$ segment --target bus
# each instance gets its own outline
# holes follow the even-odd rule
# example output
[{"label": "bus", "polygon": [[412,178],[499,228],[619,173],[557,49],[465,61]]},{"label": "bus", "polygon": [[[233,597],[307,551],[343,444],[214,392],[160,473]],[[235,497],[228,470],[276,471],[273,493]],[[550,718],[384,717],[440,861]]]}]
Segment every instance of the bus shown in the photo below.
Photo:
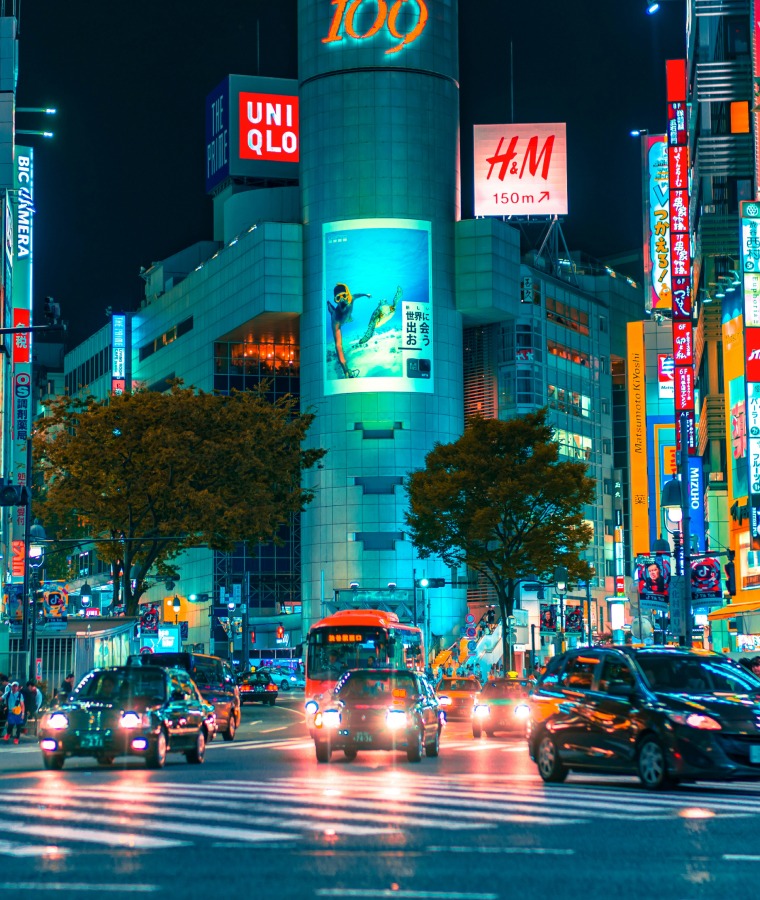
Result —
[{"label": "bus", "polygon": [[352,609],[339,611],[315,623],[308,632],[305,663],[306,675],[305,695],[307,712],[313,715],[319,708],[320,699],[332,691],[343,672],[352,668],[392,667],[420,670],[424,668],[424,648],[421,628],[401,623],[395,613],[369,609]]}]

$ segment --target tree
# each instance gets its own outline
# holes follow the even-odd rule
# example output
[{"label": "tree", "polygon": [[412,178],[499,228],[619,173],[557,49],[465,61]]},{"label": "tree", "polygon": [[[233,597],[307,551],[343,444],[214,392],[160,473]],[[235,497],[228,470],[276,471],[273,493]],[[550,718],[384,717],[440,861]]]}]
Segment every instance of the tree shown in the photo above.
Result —
[{"label": "tree", "polygon": [[60,397],[49,402],[46,416],[36,423],[33,441],[36,463],[45,478],[41,501],[34,509],[46,524],[57,523],[59,538],[80,536],[83,528],[94,541],[98,556],[122,572],[126,615],[137,615],[139,598],[147,588],[146,577],[151,568],[158,577],[178,577],[172,562],[185,549],[201,546],[229,552],[238,541],[278,541],[278,532],[313,499],[313,492],[301,486],[302,472],[312,467],[326,452],[320,449],[302,450],[302,443],[314,416],[298,413],[296,398],[289,396],[270,403],[262,391],[233,392],[230,396],[201,393],[176,381],[167,393],[143,391],[111,396],[106,400]]},{"label": "tree", "polygon": [[559,446],[553,439],[553,430],[546,420],[547,410],[542,410],[505,421],[474,418],[460,439],[447,445],[438,444],[427,454],[425,468],[410,474],[405,483],[410,507],[405,519],[411,530],[411,539],[421,558],[438,556],[449,566],[465,565],[485,578],[496,594],[501,614],[504,660],[508,659],[506,619],[513,614],[517,585],[525,576],[547,581],[557,565],[567,566],[570,581],[590,579],[594,570],[579,555],[592,539],[592,527],[584,521],[583,510],[595,498],[595,481],[587,476],[587,465],[577,461],[559,461]]}]

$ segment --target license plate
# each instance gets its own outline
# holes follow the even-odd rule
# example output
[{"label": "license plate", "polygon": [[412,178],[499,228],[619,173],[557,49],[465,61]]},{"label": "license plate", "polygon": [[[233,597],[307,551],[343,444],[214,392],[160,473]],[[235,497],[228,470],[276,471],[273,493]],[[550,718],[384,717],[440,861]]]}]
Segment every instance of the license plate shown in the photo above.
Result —
[{"label": "license plate", "polygon": [[750,763],[756,764],[760,764],[760,745],[750,745]]},{"label": "license plate", "polygon": [[103,736],[99,734],[83,734],[80,739],[80,746],[83,748],[97,748],[103,746]]},{"label": "license plate", "polygon": [[357,732],[354,736],[355,741],[358,743],[368,743],[372,741],[372,734],[365,732]]}]

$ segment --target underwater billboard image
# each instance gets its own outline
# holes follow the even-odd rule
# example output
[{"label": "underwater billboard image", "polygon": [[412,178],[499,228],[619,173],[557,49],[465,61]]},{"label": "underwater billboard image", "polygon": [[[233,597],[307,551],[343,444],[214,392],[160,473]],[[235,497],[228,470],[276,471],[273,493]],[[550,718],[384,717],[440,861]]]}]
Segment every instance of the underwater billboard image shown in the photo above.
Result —
[{"label": "underwater billboard image", "polygon": [[323,227],[323,268],[325,363],[325,394],[371,392],[433,392],[433,323],[431,285],[431,228],[429,222],[397,219],[369,219],[326,223]]}]

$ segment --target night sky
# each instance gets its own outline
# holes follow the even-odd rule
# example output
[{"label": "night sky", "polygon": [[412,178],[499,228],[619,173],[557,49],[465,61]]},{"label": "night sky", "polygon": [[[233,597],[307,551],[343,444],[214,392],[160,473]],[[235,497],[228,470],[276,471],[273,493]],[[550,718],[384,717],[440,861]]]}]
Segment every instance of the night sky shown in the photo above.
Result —
[{"label": "night sky", "polygon": [[[88,1],[75,7],[50,0],[34,0],[21,6],[18,106],[56,106],[57,119],[19,112],[16,128],[55,130],[55,139],[19,136],[35,146],[35,310],[40,323],[43,297],[54,295],[70,325],[70,347],[106,324],[105,308],[135,310],[143,294],[138,270],[212,234],[211,200],[204,193],[204,106],[206,94],[229,73],[275,77],[297,77],[296,0],[158,0],[133,4]],[[509,47],[513,44],[515,120],[519,122],[568,122],[569,212],[563,227],[568,246],[598,257],[637,249],[641,242],[640,144],[628,135],[631,128],[665,131],[665,59],[684,56],[685,2],[667,2],[656,17],[645,16],[643,0],[460,0],[460,67],[462,131],[463,217],[472,216],[472,124],[511,122]]]}]

